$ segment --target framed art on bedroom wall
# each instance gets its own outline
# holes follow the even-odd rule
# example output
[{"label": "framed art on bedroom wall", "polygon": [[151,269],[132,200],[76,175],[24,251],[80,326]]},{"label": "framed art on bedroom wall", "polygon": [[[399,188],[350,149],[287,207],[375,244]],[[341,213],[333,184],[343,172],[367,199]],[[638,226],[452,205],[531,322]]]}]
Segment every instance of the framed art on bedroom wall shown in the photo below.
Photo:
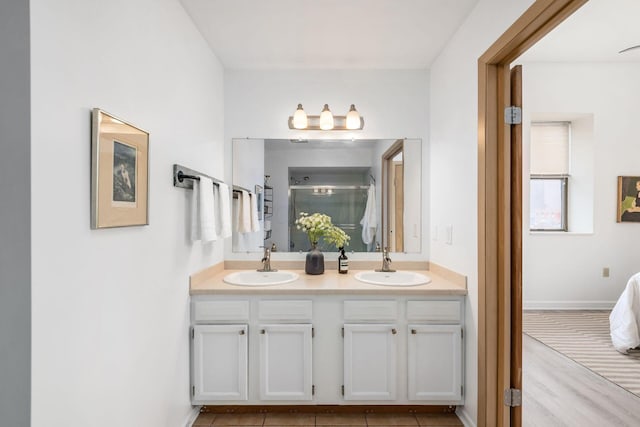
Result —
[{"label": "framed art on bedroom wall", "polygon": [[149,164],[148,160],[149,142],[149,133],[95,107],[92,112],[91,215],[91,229],[143,225],[148,225],[148,182]]},{"label": "framed art on bedroom wall", "polygon": [[640,222],[640,176],[618,176],[617,207],[617,222]]}]

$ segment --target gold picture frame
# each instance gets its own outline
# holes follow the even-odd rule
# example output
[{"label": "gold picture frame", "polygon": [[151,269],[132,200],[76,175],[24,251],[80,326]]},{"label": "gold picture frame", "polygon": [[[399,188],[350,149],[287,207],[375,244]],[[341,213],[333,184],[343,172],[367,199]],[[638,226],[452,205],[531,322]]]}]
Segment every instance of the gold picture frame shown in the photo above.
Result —
[{"label": "gold picture frame", "polygon": [[92,142],[91,151],[92,155],[91,174],[91,229],[132,226],[148,225],[149,165],[148,159],[149,149],[149,133],[118,118],[96,107],[92,112]]},{"label": "gold picture frame", "polygon": [[618,184],[617,215],[617,222],[640,222],[640,176],[618,176]]}]

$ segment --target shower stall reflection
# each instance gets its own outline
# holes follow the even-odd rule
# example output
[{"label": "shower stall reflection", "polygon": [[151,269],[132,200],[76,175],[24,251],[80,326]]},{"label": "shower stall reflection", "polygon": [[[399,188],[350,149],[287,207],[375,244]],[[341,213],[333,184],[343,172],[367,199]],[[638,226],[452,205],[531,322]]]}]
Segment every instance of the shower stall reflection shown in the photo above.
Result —
[{"label": "shower stall reflection", "polygon": [[[295,222],[301,212],[313,213],[319,212],[330,216],[333,224],[341,228],[350,238],[350,242],[346,249],[350,251],[365,252],[369,250],[362,240],[362,226],[360,222],[363,216],[367,200],[368,186],[344,185],[295,185],[290,187],[290,205],[289,227],[290,251],[309,251],[310,243],[306,233],[297,229]],[[336,248],[326,244],[321,240],[318,246],[324,251],[336,251]]]}]

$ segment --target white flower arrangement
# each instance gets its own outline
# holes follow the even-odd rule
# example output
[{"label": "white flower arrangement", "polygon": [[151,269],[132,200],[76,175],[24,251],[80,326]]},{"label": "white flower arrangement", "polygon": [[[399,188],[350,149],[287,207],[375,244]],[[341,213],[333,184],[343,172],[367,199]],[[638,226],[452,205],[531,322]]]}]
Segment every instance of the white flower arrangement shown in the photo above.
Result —
[{"label": "white flower arrangement", "polygon": [[310,214],[300,211],[299,218],[295,221],[297,229],[307,233],[309,239],[312,244],[317,244],[320,237],[324,237],[325,243],[334,244],[337,248],[341,248],[348,244],[350,237],[340,228],[332,224],[331,219],[328,215],[317,213]]}]

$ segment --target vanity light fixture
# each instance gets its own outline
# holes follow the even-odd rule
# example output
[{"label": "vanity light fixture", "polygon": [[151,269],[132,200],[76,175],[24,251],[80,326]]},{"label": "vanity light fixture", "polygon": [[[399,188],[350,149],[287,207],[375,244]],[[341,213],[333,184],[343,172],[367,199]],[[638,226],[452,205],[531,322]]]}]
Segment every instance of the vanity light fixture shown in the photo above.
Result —
[{"label": "vanity light fixture", "polygon": [[308,124],[308,119],[306,114],[302,106],[302,104],[298,104],[298,106],[293,116],[293,127],[296,129],[303,129],[307,128]]},{"label": "vanity light fixture", "polygon": [[324,104],[321,114],[318,116],[307,115],[303,109],[302,104],[299,104],[293,115],[289,117],[288,122],[289,129],[306,130],[361,130],[364,126],[364,120],[357,111],[354,104],[351,104],[350,108],[346,116],[334,116],[330,110],[328,104]]},{"label": "vanity light fixture", "polygon": [[320,115],[320,123],[319,125],[321,130],[332,130],[334,127],[334,120],[333,115],[329,109],[328,104],[324,104],[323,110],[322,111]]}]

